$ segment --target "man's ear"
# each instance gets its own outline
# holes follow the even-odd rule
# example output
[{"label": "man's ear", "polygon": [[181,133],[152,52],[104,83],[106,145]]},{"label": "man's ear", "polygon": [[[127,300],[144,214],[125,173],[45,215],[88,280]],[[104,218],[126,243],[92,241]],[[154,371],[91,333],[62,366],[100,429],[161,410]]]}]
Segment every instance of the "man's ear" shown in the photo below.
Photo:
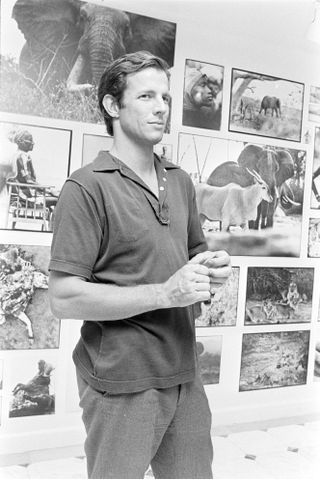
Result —
[{"label": "man's ear", "polygon": [[102,102],[104,107],[106,111],[110,116],[114,118],[118,118],[119,116],[119,104],[117,100],[111,95],[110,94],[106,94],[104,97]]}]

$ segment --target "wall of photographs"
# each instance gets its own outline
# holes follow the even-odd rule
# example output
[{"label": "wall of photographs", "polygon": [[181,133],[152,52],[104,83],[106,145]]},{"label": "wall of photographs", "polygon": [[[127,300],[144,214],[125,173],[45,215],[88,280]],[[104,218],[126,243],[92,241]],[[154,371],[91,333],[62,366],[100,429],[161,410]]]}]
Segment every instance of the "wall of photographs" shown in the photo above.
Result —
[{"label": "wall of photographs", "polygon": [[[216,293],[210,304],[202,306],[196,321],[198,351],[202,378],[212,407],[215,427],[230,424],[319,413],[320,343],[319,283],[320,267],[320,75],[316,51],[308,48],[299,36],[286,38],[282,28],[284,14],[292,32],[302,30],[296,22],[306,19],[305,8],[295,2],[290,13],[286,2],[277,2],[277,19],[273,14],[272,2],[257,6],[244,2],[234,3],[234,18],[230,18],[229,5],[209,1],[202,10],[192,1],[185,10],[182,2],[173,2],[167,10],[160,1],[142,2],[96,0],[91,14],[101,18],[108,7],[121,9],[123,17],[130,22],[130,49],[151,49],[167,58],[171,68],[172,110],[168,130],[156,152],[179,165],[189,173],[197,189],[199,210],[210,249],[227,249],[232,256],[232,274],[226,285]],[[0,138],[1,146],[0,175],[0,414],[2,451],[5,456],[36,450],[81,444],[84,437],[78,404],[76,383],[71,353],[79,334],[80,323],[71,320],[59,322],[50,311],[48,300],[48,266],[55,204],[64,181],[71,172],[93,160],[99,150],[109,148],[111,143],[96,108],[96,72],[76,74],[72,67],[78,54],[77,49],[61,48],[61,25],[67,25],[75,46],[81,35],[76,27],[77,2],[59,2],[55,18],[65,21],[52,22],[56,36],[44,31],[41,18],[35,19],[25,10],[21,17],[20,0],[1,1],[1,40]],[[222,214],[202,204],[200,194],[204,183],[217,195],[227,197],[228,205]],[[165,39],[163,50],[153,43],[155,30]],[[37,45],[29,31],[39,27]],[[44,50],[42,46],[53,39],[57,42]],[[202,25],[201,31],[195,32],[194,25]],[[48,57],[46,52],[51,49],[55,54]],[[261,15],[266,27],[261,29]]]}]

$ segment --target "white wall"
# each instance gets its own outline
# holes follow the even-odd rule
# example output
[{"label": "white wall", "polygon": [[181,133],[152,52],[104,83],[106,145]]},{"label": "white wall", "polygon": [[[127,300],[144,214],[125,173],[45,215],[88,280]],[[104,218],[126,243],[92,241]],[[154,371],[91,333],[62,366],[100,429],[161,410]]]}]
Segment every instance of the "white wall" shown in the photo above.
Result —
[{"label": "white wall", "polygon": [[[301,254],[301,258],[273,258],[233,257],[233,266],[240,266],[240,281],[237,326],[227,328],[203,328],[200,335],[218,334],[223,336],[220,383],[206,387],[216,427],[226,425],[262,420],[290,418],[294,416],[315,415],[319,413],[320,383],[313,381],[314,346],[319,327],[317,320],[317,310],[319,302],[319,259],[307,258],[307,244],[308,218],[320,215],[310,211],[310,181],[312,170],[312,142],[308,145],[300,145],[308,150],[304,215]],[[177,23],[175,65],[172,74],[173,109],[170,135],[165,136],[164,143],[171,143],[176,156],[179,132],[191,132],[229,139],[253,141],[252,137],[228,132],[228,115],[231,73],[232,67],[253,71],[305,83],[305,101],[303,131],[309,129],[312,136],[315,124],[308,123],[307,108],[310,85],[320,86],[320,46],[309,45],[305,38],[306,29],[313,16],[313,4],[312,0],[298,1],[280,1],[170,0],[135,1],[125,0],[105,0],[106,5],[172,21]],[[246,392],[239,392],[239,382],[242,334],[258,330],[243,326],[247,266],[311,266],[315,268],[315,277],[312,320],[310,324],[284,326],[281,330],[307,329],[311,331],[308,379],[306,385]],[[4,416],[8,404],[5,371],[2,403],[1,448],[4,455],[81,444],[84,436],[77,403],[76,392],[70,353],[78,333],[79,324],[65,322],[62,327],[61,344],[57,354],[56,389],[57,403],[56,414],[49,417],[10,419]],[[182,126],[182,105],[185,58],[223,65],[225,69],[224,96],[221,132],[205,132]],[[80,165],[83,132],[103,134],[104,128],[99,126],[45,119],[41,119],[41,124],[56,127],[62,126],[73,130],[72,170]],[[51,236],[25,232],[0,231],[1,243],[42,244],[50,246]],[[2,120],[39,124],[39,118],[2,113]],[[0,357],[6,361],[13,360],[19,351],[0,352]],[[278,140],[254,137],[254,143],[280,144]],[[283,140],[280,145],[294,147],[300,146]],[[259,332],[270,331],[270,327],[261,326]]]}]

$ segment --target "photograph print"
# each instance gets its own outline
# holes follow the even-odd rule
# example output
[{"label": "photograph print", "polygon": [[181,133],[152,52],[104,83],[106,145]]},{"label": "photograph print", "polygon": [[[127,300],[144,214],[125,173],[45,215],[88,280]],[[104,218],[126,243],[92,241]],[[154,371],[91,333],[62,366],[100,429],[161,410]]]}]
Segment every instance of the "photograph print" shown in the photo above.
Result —
[{"label": "photograph print", "polygon": [[320,87],[312,86],[310,87],[309,106],[309,113],[308,120],[313,122],[320,123]]},{"label": "photograph print", "polygon": [[298,323],[311,323],[314,277],[314,268],[294,268],[284,267],[280,268],[262,267],[249,267],[247,277],[246,305],[245,312],[245,325],[279,324]]},{"label": "photograph print", "polygon": [[243,336],[240,377],[239,391],[245,391],[283,387],[294,386],[306,384],[307,378],[309,347],[310,331],[287,331],[285,332],[275,332],[244,334]]},{"label": "photograph print", "polygon": [[0,350],[43,349],[55,349],[59,347],[60,321],[52,315],[49,303],[48,290],[48,270],[50,247],[36,245],[32,246],[11,244],[0,244]]},{"label": "photograph print", "polygon": [[246,256],[300,256],[302,214],[305,176],[306,151],[302,150],[259,144],[254,144],[199,135],[180,133],[178,148],[178,165],[187,172],[195,185],[197,204],[202,226],[212,249],[226,249],[231,255]]},{"label": "photograph print", "polygon": [[55,414],[55,400],[54,373],[55,367],[51,359],[47,359],[45,355],[39,354],[37,358],[33,357],[27,357],[23,358],[23,369],[18,363],[18,358],[14,358],[12,362],[12,372],[10,390],[12,390],[9,407],[9,418],[13,418],[29,416]]},{"label": "photograph print", "polygon": [[220,379],[220,369],[222,349],[222,335],[216,335],[212,336],[197,336],[196,341],[197,350],[199,365],[199,369],[201,380],[204,385],[213,384],[218,384]]},{"label": "photograph print", "polygon": [[311,186],[311,209],[320,209],[320,127],[315,127],[314,132],[314,137],[313,160],[312,181]]},{"label": "photograph print", "polygon": [[53,0],[6,0],[1,2],[1,29],[3,33],[3,40],[1,44],[1,70],[0,111],[93,123],[104,123],[97,106],[97,87],[103,71],[113,60],[126,53],[147,50],[154,54],[163,58],[171,68],[174,62],[176,27],[174,23],[121,10],[110,8],[102,3],[98,4],[76,0],[57,1],[52,9]]},{"label": "photograph print", "polygon": [[308,247],[308,257],[316,258],[320,258],[320,219],[318,218],[309,218]]},{"label": "photograph print", "polygon": [[0,122],[0,141],[2,149],[2,155],[0,161],[0,229],[11,229],[48,232],[52,231],[54,212],[60,191],[69,173],[69,167],[71,140],[71,130],[52,128],[16,123]]},{"label": "photograph print", "polygon": [[216,289],[215,294],[208,303],[203,302],[199,303],[200,307],[199,316],[196,317],[195,321],[196,327],[232,326],[236,326],[239,282],[239,275],[240,267],[232,267],[232,271],[230,276],[224,285]]},{"label": "photograph print", "polygon": [[229,121],[229,131],[283,139],[300,142],[301,138],[303,105],[304,91],[304,84],[267,75],[233,68],[232,70],[230,108]]},{"label": "photograph print", "polygon": [[314,373],[314,380],[316,381],[320,381],[320,335],[318,330],[315,347],[315,354]]},{"label": "photograph print", "polygon": [[201,62],[195,60],[187,59],[185,63],[183,102],[183,114],[182,125],[213,130],[220,130],[221,124],[222,97],[224,69],[222,66]]}]

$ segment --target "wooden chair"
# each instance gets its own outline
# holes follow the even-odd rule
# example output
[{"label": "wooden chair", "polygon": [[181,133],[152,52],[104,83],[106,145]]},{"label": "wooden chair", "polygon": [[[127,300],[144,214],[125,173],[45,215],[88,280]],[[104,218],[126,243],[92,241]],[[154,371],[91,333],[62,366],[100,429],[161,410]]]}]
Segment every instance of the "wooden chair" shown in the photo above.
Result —
[{"label": "wooden chair", "polygon": [[42,231],[51,231],[51,212],[46,203],[51,186],[47,185],[19,183],[13,180],[7,180],[9,200],[8,228],[15,229],[17,223],[34,224],[41,226]]}]

